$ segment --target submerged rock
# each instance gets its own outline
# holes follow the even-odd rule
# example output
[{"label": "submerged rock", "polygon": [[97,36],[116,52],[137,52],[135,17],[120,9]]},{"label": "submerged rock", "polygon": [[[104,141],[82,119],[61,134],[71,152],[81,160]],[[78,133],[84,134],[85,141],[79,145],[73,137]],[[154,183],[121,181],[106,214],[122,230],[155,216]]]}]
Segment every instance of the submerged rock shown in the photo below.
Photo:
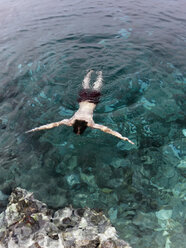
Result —
[{"label": "submerged rock", "polygon": [[110,222],[103,213],[88,208],[82,209],[74,209],[71,207],[67,207],[56,212],[50,209],[43,203],[35,199],[32,193],[29,192],[20,188],[16,188],[9,198],[9,203],[5,211],[0,214],[0,248],[14,247],[15,248],[58,248],[97,248],[131,248],[125,241],[117,239],[116,229],[110,224]]},{"label": "submerged rock", "polygon": [[186,159],[182,160],[181,160],[177,167],[183,176],[186,177]]}]

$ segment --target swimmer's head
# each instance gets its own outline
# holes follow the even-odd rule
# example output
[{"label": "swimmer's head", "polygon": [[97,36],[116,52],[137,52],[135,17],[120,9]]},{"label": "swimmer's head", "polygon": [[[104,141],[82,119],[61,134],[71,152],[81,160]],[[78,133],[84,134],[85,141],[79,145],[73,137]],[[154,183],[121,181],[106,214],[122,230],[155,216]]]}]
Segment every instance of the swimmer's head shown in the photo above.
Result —
[{"label": "swimmer's head", "polygon": [[74,124],[73,125],[73,129],[74,133],[79,134],[81,135],[85,130],[87,127],[87,122],[82,120],[75,120]]}]

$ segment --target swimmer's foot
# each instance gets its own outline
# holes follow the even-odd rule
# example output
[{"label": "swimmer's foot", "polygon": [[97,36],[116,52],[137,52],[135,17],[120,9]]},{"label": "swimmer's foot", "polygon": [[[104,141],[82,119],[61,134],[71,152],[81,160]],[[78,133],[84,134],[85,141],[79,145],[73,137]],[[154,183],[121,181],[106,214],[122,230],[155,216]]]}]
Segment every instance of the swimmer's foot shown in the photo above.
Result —
[{"label": "swimmer's foot", "polygon": [[96,74],[99,76],[97,77],[102,77],[102,71],[96,71]]},{"label": "swimmer's foot", "polygon": [[82,83],[83,88],[85,89],[89,89],[90,87],[90,81],[91,75],[93,72],[93,70],[90,70],[86,75],[84,78],[84,79]]},{"label": "swimmer's foot", "polygon": [[103,71],[97,71],[96,74],[98,75],[97,78],[96,82],[94,82],[93,87],[94,90],[99,91],[100,91],[103,83],[102,72]]},{"label": "swimmer's foot", "polygon": [[92,69],[88,69],[86,70],[87,74],[89,73],[93,73],[95,71]]}]

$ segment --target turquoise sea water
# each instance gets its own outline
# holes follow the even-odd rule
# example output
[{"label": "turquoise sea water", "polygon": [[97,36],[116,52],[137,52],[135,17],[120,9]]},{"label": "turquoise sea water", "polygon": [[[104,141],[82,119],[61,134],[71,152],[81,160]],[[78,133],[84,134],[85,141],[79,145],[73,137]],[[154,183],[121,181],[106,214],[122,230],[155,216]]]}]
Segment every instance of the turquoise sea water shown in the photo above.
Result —
[{"label": "turquoise sea water", "polygon": [[[102,209],[116,227],[121,238],[127,241],[135,248],[184,248],[186,241],[185,229],[186,159],[185,93],[186,75],[186,0],[114,1],[109,0],[101,1],[82,0],[66,1],[54,0],[28,1],[0,0],[0,68],[0,198],[1,211],[6,206],[8,197],[14,187],[19,186],[34,192],[37,198],[47,203],[50,207],[57,208],[71,204],[75,207],[88,207]],[[27,135],[24,132],[37,126],[70,117],[78,109],[77,96],[84,76],[89,68],[103,71],[104,83],[101,100],[96,109],[94,119],[97,123],[106,125],[135,141],[136,147],[121,141],[114,137],[96,130],[86,130],[82,137],[76,136],[69,127],[62,127]]]}]

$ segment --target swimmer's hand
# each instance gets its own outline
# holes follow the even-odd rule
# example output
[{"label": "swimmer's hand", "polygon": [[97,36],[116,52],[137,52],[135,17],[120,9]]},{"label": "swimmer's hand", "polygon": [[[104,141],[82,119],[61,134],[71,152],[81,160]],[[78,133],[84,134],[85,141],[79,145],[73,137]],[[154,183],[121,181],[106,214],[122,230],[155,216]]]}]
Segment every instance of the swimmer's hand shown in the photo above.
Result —
[{"label": "swimmer's hand", "polygon": [[61,121],[48,124],[40,126],[25,132],[26,133],[28,133],[38,131],[47,129],[51,129],[55,127],[57,127],[61,125],[73,126],[72,125],[72,124],[70,120],[71,119],[63,119],[65,120],[61,120]]},{"label": "swimmer's hand", "polygon": [[126,137],[124,137],[119,133],[115,131],[114,131],[111,129],[103,125],[92,123],[94,124],[88,125],[91,127],[95,129],[98,129],[102,131],[110,134],[117,137],[117,138],[121,139],[125,141],[127,141],[132,144],[134,145],[134,142],[133,142],[129,139]]}]

